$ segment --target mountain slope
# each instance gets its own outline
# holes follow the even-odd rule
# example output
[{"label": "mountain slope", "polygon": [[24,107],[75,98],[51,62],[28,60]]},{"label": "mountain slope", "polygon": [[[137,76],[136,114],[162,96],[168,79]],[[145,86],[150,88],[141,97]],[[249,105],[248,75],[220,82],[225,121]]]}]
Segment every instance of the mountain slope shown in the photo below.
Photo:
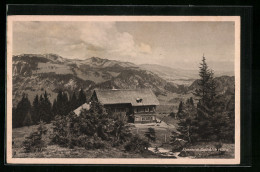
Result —
[{"label": "mountain slope", "polygon": [[[164,99],[170,95],[177,94],[190,94],[197,87],[196,80],[197,72],[184,70],[174,69],[157,65],[141,65],[139,66],[132,63],[105,59],[94,57],[87,59],[80,60],[78,59],[66,59],[58,55],[52,54],[24,54],[17,56],[13,56],[13,103],[14,107],[21,98],[23,93],[27,93],[31,103],[36,94],[41,94],[46,90],[50,95],[50,100],[53,101],[59,90],[66,91],[70,96],[74,90],[75,91],[82,89],[87,92],[87,96],[89,97],[94,88],[109,89],[115,88],[122,89],[150,88],[160,98]],[[226,76],[221,77],[217,77],[216,80],[218,84],[219,92],[224,91],[224,92],[233,90],[232,83],[234,86],[234,78]]]},{"label": "mountain slope", "polygon": [[[216,92],[219,94],[226,94],[226,93],[230,94],[234,94],[235,92],[235,77],[233,76],[221,76],[219,77],[215,77],[214,80],[215,81],[217,86],[216,88]],[[188,88],[188,90],[192,91],[198,88],[198,80],[194,81]]]},{"label": "mountain slope", "polygon": [[151,88],[157,95],[161,94],[165,94],[170,91],[174,88],[177,92],[178,87],[171,83],[170,89],[166,86],[170,84],[167,81],[161,78],[157,75],[138,66],[132,63],[98,58],[99,57],[94,57],[82,60],[74,59],[76,60],[66,59],[54,54],[24,54],[17,56],[13,56],[13,100],[14,106],[19,101],[23,93],[27,93],[31,102],[32,102],[34,96],[41,93],[46,89],[51,95],[56,95],[59,90],[67,91],[70,95],[72,91],[77,91],[82,88],[90,95],[91,91],[96,88],[110,88],[108,89],[117,88],[125,89],[132,88]]}]

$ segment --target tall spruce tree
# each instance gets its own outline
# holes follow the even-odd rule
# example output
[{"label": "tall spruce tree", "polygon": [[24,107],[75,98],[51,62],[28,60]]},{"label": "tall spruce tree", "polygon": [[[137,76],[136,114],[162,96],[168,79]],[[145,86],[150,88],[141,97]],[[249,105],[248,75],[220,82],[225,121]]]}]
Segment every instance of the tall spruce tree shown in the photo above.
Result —
[{"label": "tall spruce tree", "polygon": [[70,102],[68,96],[66,92],[63,92],[63,106],[62,104],[63,109],[61,111],[63,115],[68,115],[70,111]]},{"label": "tall spruce tree", "polygon": [[51,110],[52,106],[50,101],[49,98],[48,94],[45,90],[44,97],[44,102],[45,114],[46,114],[44,119],[42,120],[45,122],[49,123],[53,118],[52,112]]},{"label": "tall spruce tree", "polygon": [[33,102],[32,112],[31,115],[33,123],[36,124],[40,121],[39,116],[39,98],[38,94],[37,94],[34,99]]},{"label": "tall spruce tree", "polygon": [[198,130],[198,136],[199,134],[201,140],[209,140],[210,138],[214,133],[212,123],[212,118],[214,114],[214,100],[216,93],[215,94],[216,83],[214,82],[213,71],[209,69],[205,58],[203,54],[202,64],[201,62],[201,64],[199,74],[200,78],[198,82],[198,89],[195,90],[194,94],[199,101],[197,105],[197,110]]},{"label": "tall spruce tree", "polygon": [[44,102],[44,99],[42,95],[40,95],[39,102],[39,121],[42,121],[43,120],[44,112],[43,114],[44,108],[43,106],[42,106]]},{"label": "tall spruce tree", "polygon": [[86,96],[82,88],[79,93],[78,100],[78,106],[80,106],[85,103],[86,103]]},{"label": "tall spruce tree", "polygon": [[207,101],[209,97],[209,86],[210,74],[210,70],[208,68],[208,64],[207,66],[206,60],[204,56],[203,54],[202,64],[201,62],[200,65],[202,65],[198,68],[200,68],[199,74],[200,78],[197,83],[198,85],[198,89],[195,90],[194,95],[200,100],[202,104],[205,104]]},{"label": "tall spruce tree", "polygon": [[189,99],[190,105],[194,106],[194,102],[192,97],[190,97],[190,101]]},{"label": "tall spruce tree", "polygon": [[71,111],[77,108],[77,97],[75,92],[73,92],[73,94],[70,100],[70,109]]},{"label": "tall spruce tree", "polygon": [[23,122],[23,126],[27,126],[28,127],[33,124],[33,121],[32,120],[30,110],[26,115]]},{"label": "tall spruce tree", "polygon": [[39,109],[39,121],[42,120],[43,122],[47,122],[48,124],[53,118],[52,111],[51,107],[52,108],[51,104],[48,97],[48,92],[47,94],[46,90],[43,96],[41,95],[40,94]]},{"label": "tall spruce tree", "polygon": [[60,90],[58,93],[57,97],[56,106],[56,112],[55,112],[56,114],[54,115],[60,115],[64,116],[69,114],[68,113],[70,112],[70,107],[67,93],[63,92]]},{"label": "tall spruce tree", "polygon": [[180,101],[178,109],[177,115],[180,119],[180,116],[182,119],[183,113],[183,103],[184,102]]}]

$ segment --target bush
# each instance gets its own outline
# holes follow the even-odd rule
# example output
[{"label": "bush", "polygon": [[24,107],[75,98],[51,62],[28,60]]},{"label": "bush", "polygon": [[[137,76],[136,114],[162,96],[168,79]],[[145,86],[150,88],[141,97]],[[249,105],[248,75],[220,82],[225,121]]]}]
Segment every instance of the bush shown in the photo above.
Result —
[{"label": "bush", "polygon": [[55,118],[54,122],[53,120],[53,132],[51,136],[51,142],[58,145],[66,147],[69,146],[70,140],[69,136],[68,123],[68,118],[59,116],[57,115]]},{"label": "bush", "polygon": [[214,144],[215,147],[217,151],[221,150],[219,149],[222,148],[223,145],[222,142],[218,142]]},{"label": "bush", "polygon": [[98,149],[106,147],[107,145],[118,146],[128,141],[131,134],[128,126],[126,122],[125,116],[120,115],[108,114],[102,105],[96,102],[92,102],[90,110],[83,110],[79,116],[72,114],[72,113],[66,116],[56,116],[56,118],[53,122],[53,132],[51,138],[52,142],[61,146],[68,147],[72,148],[76,146],[83,147],[87,149]]},{"label": "bush", "polygon": [[101,141],[103,140],[98,137],[89,137],[85,143],[84,145],[85,149],[89,150],[92,149],[101,149],[106,147],[105,141]]},{"label": "bush", "polygon": [[43,139],[43,135],[46,135],[47,131],[47,128],[45,127],[43,122],[40,122],[40,124],[36,131],[31,133],[28,137],[26,137],[25,141],[23,143],[24,148],[26,153],[33,152],[40,152],[47,146],[44,140]]},{"label": "bush", "polygon": [[145,137],[147,137],[148,141],[150,141],[155,142],[156,138],[156,136],[155,129],[153,128],[148,128],[148,130],[149,131],[145,132]]},{"label": "bush", "polygon": [[149,142],[146,141],[137,136],[133,136],[135,137],[132,137],[130,141],[126,144],[124,148],[125,148],[126,151],[131,152],[142,152],[146,150],[147,150],[150,145]]}]

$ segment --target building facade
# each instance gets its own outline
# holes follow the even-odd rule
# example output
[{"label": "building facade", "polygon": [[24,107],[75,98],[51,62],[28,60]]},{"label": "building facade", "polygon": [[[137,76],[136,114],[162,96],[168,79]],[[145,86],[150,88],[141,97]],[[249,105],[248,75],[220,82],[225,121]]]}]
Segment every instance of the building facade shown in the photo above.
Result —
[{"label": "building facade", "polygon": [[91,101],[97,101],[101,103],[106,109],[113,113],[114,113],[127,116],[129,120],[129,122],[140,123],[145,123],[156,122],[156,108],[159,104],[159,102],[153,92],[149,89],[143,89],[125,90],[113,89],[111,90],[94,90],[93,95],[92,93]]}]

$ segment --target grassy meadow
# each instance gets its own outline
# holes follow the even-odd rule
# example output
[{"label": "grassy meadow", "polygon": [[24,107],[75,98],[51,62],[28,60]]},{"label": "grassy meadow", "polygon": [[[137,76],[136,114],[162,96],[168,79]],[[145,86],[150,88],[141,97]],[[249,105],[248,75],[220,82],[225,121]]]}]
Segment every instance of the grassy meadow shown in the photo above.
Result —
[{"label": "grassy meadow", "polygon": [[[32,132],[37,130],[38,125],[29,126],[29,127],[14,128],[12,133],[13,143],[13,157],[16,158],[165,158],[161,154],[157,154],[147,150],[142,153],[136,153],[126,152],[123,145],[116,147],[103,148],[103,149],[86,150],[85,148],[79,147],[74,147],[73,149],[62,147],[58,145],[54,145],[50,143],[50,138],[52,131],[52,124],[45,124],[48,130],[47,134],[44,136],[43,140],[47,143],[47,147],[41,152],[30,153],[26,153],[23,147],[23,142],[28,135]],[[178,120],[171,117],[167,114],[157,114],[157,120],[161,121],[161,123],[135,124],[129,124],[129,126],[131,133],[136,134],[146,140],[148,139],[144,135],[148,130],[148,128],[154,128],[156,135],[156,142],[150,142],[152,149],[156,147],[161,148],[168,150],[172,150],[172,146],[170,144],[171,135],[172,131],[177,131],[176,129],[178,126]],[[182,156],[188,156],[192,158],[234,158],[234,144],[223,143],[221,150],[224,151],[217,152],[214,146],[215,142],[199,142],[191,145],[187,145],[184,150],[180,153],[178,158],[182,158]]]}]

